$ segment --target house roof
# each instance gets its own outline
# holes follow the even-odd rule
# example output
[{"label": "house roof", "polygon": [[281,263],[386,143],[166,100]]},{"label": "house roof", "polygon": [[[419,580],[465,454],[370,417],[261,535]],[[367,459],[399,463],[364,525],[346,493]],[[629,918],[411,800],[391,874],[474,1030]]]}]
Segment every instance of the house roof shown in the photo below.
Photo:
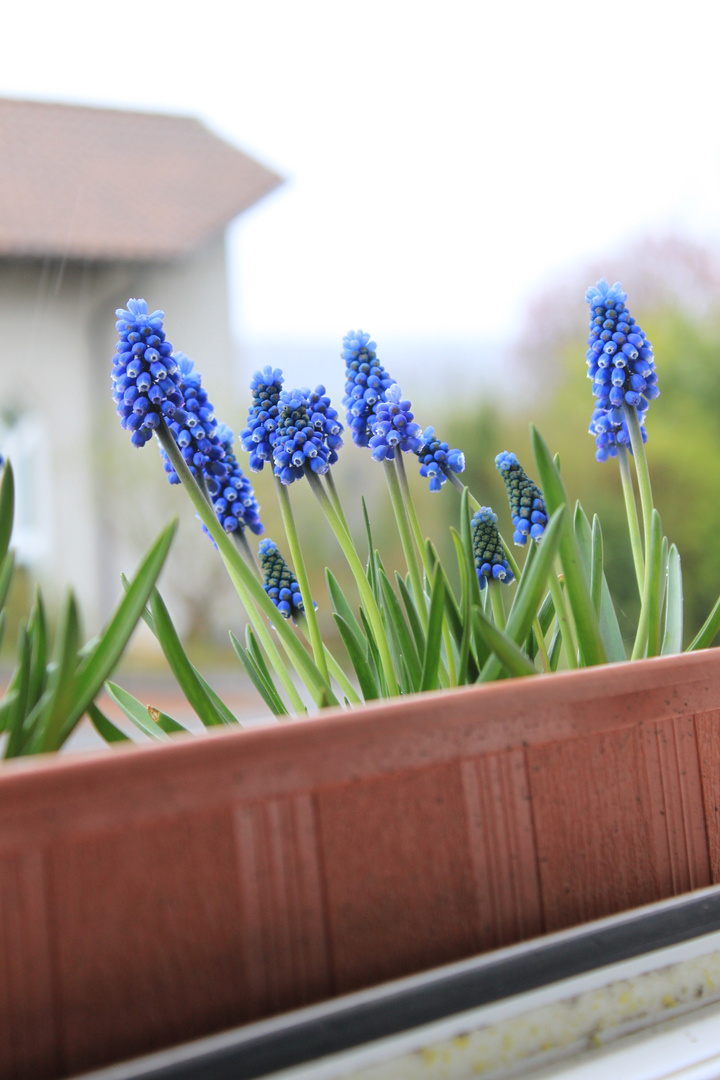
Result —
[{"label": "house roof", "polygon": [[191,117],[0,99],[0,256],[33,257],[51,256],[102,261],[161,261],[188,253],[219,233],[236,216],[280,184],[281,178],[208,130],[200,121]]}]

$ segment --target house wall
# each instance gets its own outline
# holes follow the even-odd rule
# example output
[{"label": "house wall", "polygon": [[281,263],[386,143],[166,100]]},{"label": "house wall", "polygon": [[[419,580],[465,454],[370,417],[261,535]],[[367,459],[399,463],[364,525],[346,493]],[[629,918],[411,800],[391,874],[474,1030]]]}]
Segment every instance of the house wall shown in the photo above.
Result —
[{"label": "house wall", "polygon": [[[173,512],[190,521],[185,530],[199,533],[199,527],[177,489],[169,489],[155,446],[135,450],[117,420],[110,394],[110,370],[116,337],[114,311],[131,297],[145,297],[151,306],[165,309],[167,339],[194,359],[220,417],[237,429],[242,420],[239,402],[233,403],[233,365],[224,237],[217,238],[187,259],[159,265],[118,264],[108,265],[9,260],[0,261],[0,447],[17,456],[18,514],[34,527],[15,532],[21,555],[54,603],[66,584],[77,592],[89,632],[96,630],[118,600],[120,571],[131,572],[146,548]],[[192,544],[203,545],[212,551],[205,538],[193,536]]]}]

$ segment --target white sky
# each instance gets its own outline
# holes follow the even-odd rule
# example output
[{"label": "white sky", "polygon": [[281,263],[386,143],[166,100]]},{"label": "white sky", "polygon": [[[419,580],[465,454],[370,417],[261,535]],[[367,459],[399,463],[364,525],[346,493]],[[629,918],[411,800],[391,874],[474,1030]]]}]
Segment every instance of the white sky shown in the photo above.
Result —
[{"label": "white sky", "polygon": [[[720,236],[720,147],[718,61],[720,8],[710,0],[598,2],[422,0],[262,0],[230,2],[93,4],[69,1],[4,6],[0,94],[183,112],[198,115],[213,128],[289,178],[284,188],[240,220],[233,237],[234,286],[240,328],[244,337],[331,338],[360,325],[379,338],[483,340],[512,332],[534,287],[559,267],[651,229]],[[128,146],[129,168],[152,168],[152,160]]]}]

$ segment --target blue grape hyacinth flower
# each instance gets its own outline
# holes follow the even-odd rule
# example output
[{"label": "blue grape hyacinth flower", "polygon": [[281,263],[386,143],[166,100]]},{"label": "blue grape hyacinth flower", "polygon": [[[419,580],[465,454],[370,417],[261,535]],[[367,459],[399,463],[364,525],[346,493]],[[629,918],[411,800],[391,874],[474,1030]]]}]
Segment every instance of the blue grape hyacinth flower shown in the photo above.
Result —
[{"label": "blue grape hyacinth flower", "polygon": [[538,487],[527,475],[520,465],[516,455],[504,451],[496,456],[495,463],[504,481],[510,505],[514,530],[513,539],[516,545],[522,546],[527,543],[528,536],[537,541],[542,537],[548,520],[547,509],[542,491]]},{"label": "blue grape hyacinth flower", "polygon": [[223,451],[226,474],[222,478],[215,475],[206,476],[207,488],[212,500],[214,509],[220,523],[226,533],[243,532],[246,528],[256,535],[261,535],[264,528],[259,516],[260,508],[249,479],[245,476],[237,461],[233,449],[233,433],[228,425],[220,422],[217,425],[217,437]]},{"label": "blue grape hyacinth flower", "polygon": [[429,479],[429,492],[438,492],[447,480],[449,473],[462,473],[465,468],[465,458],[463,452],[458,449],[450,449],[448,443],[441,441],[436,437],[434,427],[427,427],[422,434],[420,447],[417,452],[420,462],[420,475]]},{"label": "blue grape hyacinth flower", "polygon": [[[201,376],[194,368],[194,362],[183,353],[176,350],[172,355],[178,366],[179,379],[178,386],[183,398],[182,421],[177,416],[168,422],[168,426],[192,475],[200,478],[221,480],[227,475],[227,467],[224,460],[225,453],[217,434],[217,423],[212,405],[202,384]],[[161,456],[170,483],[175,484],[181,482],[165,452],[161,447]]]},{"label": "blue grape hyacinth flower", "polygon": [[392,460],[395,456],[396,451],[411,452],[417,453],[422,445],[420,426],[414,420],[410,401],[402,399],[402,393],[398,383],[393,383],[385,392],[385,397],[376,403],[374,420],[372,424],[373,433],[367,444],[372,448],[372,458],[377,461]]},{"label": "blue grape hyacinth flower", "polygon": [[345,373],[346,377],[343,405],[346,410],[346,423],[351,432],[354,443],[361,447],[367,447],[373,434],[372,428],[378,403],[385,400],[385,393],[395,381],[387,372],[377,358],[375,342],[371,341],[368,333],[359,330],[350,332],[344,337],[341,355],[346,365]]},{"label": "blue grape hyacinth flower", "polygon": [[306,465],[319,475],[326,473],[329,467],[329,452],[324,431],[315,427],[311,420],[305,395],[302,390],[282,391],[279,398],[279,413],[272,445],[272,452],[275,474],[283,484],[288,485],[305,476]]},{"label": "blue grape hyacinth flower", "polygon": [[164,313],[159,309],[149,313],[146,300],[130,298],[127,303],[127,309],[116,309],[118,338],[112,371],[112,395],[122,427],[131,432],[132,444],[140,448],[151,439],[153,430],[159,426],[162,418],[184,422],[183,397],[179,387],[179,368],[172,356],[172,345],[167,341],[163,328]]},{"label": "blue grape hyacinth flower", "polygon": [[648,403],[659,396],[652,346],[626,307],[627,296],[618,281],[611,286],[602,278],[596,285],[588,288],[585,298],[591,310],[590,331],[586,356],[589,376],[593,381],[593,392],[596,402],[589,429],[596,439],[596,458],[600,461],[616,456],[618,446],[630,446],[630,440],[624,406],[636,408],[644,442],[647,438],[644,426]]},{"label": "blue grape hyacinth flower", "polygon": [[503,546],[497,527],[497,515],[488,507],[481,507],[473,517],[471,523],[474,558],[480,589],[484,588],[488,580],[497,580],[509,584],[514,580],[514,576],[506,559]]},{"label": "blue grape hyacinth flower", "polygon": [[344,443],[341,436],[344,429],[337,412],[331,405],[331,399],[326,393],[324,385],[319,385],[313,390],[304,387],[300,391],[306,399],[306,405],[310,422],[315,429],[321,433],[328,451],[327,463],[332,466],[338,459],[338,451]]},{"label": "blue grape hyacinth flower", "polygon": [[271,462],[279,414],[279,400],[284,380],[282,370],[267,366],[261,371],[256,371],[251,381],[252,403],[248,415],[247,426],[240,434],[241,445],[245,451],[249,453],[249,466],[252,471],[261,471],[265,463]]},{"label": "blue grape hyacinth flower", "polygon": [[298,582],[272,539],[268,538],[261,541],[258,551],[260,562],[264,577],[264,589],[283,617],[288,619],[304,613],[304,606]]}]

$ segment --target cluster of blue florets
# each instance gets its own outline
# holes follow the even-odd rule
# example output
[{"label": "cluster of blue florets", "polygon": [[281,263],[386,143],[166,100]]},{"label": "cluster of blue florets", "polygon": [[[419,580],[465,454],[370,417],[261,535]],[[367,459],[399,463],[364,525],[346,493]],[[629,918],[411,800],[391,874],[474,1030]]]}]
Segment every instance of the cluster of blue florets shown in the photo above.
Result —
[{"label": "cluster of blue florets", "polygon": [[321,475],[327,472],[329,467],[328,458],[329,454],[323,430],[318,430],[311,421],[303,390],[282,391],[278,421],[272,444],[272,450],[275,474],[283,484],[289,485],[304,476],[306,464],[316,473]]},{"label": "cluster of blue florets", "polygon": [[265,463],[272,459],[274,439],[279,417],[279,400],[283,382],[282,370],[267,366],[261,371],[255,372],[251,381],[252,402],[246,427],[240,434],[241,445],[245,451],[249,453],[249,466],[252,471],[261,471]]},{"label": "cluster of blue florets", "polygon": [[472,518],[472,540],[475,563],[480,589],[484,588],[488,579],[503,581],[508,584],[514,580],[514,576],[506,559],[503,546],[497,527],[497,515],[488,507],[481,507]]},{"label": "cluster of blue florets", "polygon": [[421,445],[417,452],[420,462],[420,475],[429,479],[429,492],[438,492],[446,481],[449,473],[462,473],[465,468],[465,456],[459,449],[450,449],[448,442],[442,442],[437,438],[433,427],[427,427],[422,434]]},{"label": "cluster of blue florets", "polygon": [[346,411],[346,422],[356,446],[367,447],[373,434],[373,426],[378,402],[385,400],[385,393],[395,381],[385,370],[377,358],[375,342],[371,341],[368,333],[359,330],[350,332],[343,338],[343,348],[341,354],[346,366],[345,396],[342,401]]},{"label": "cluster of blue florets", "polygon": [[264,577],[264,588],[270,598],[285,619],[294,618],[305,611],[298,583],[273,540],[267,538],[260,542],[258,553]]},{"label": "cluster of blue florets", "polygon": [[[194,368],[193,362],[183,352],[173,352],[172,356],[178,367],[178,388],[183,397],[182,420],[177,415],[168,422],[168,426],[192,475],[200,479],[217,478],[219,482],[226,476],[227,470],[224,460],[224,451],[217,434],[217,423],[200,375]],[[165,452],[161,449],[161,456],[170,483],[175,484],[181,482]]]},{"label": "cluster of blue florets", "polygon": [[629,314],[625,303],[627,296],[618,282],[611,286],[603,279],[586,291],[586,299],[591,311],[590,332],[587,351],[588,377],[593,380],[593,393],[597,400],[589,429],[596,439],[596,458],[602,462],[617,455],[617,446],[629,446],[630,440],[625,413],[625,406],[636,408],[644,442],[647,437],[644,426],[645,415],[649,402],[659,395],[652,348],[643,331]]},{"label": "cluster of blue florets", "polygon": [[509,501],[514,529],[513,539],[516,545],[525,545],[528,538],[539,540],[543,534],[548,520],[547,511],[542,491],[538,487],[526,474],[520,465],[514,453],[502,452],[496,456],[495,463],[504,481]]},{"label": "cluster of blue florets", "polygon": [[233,449],[233,432],[225,423],[217,423],[217,437],[222,448],[224,456],[225,473],[223,477],[212,476],[207,478],[207,487],[218,519],[226,533],[241,532],[246,528],[256,535],[261,535],[264,529],[259,517],[259,506],[249,479],[245,476],[236,459]]},{"label": "cluster of blue florets", "polygon": [[414,420],[410,401],[402,399],[401,390],[396,382],[387,388],[384,398],[376,402],[372,433],[367,445],[372,448],[372,458],[377,461],[392,460],[395,456],[396,451],[412,452],[417,453],[422,445],[420,426]]},{"label": "cluster of blue florets", "polygon": [[338,451],[344,443],[341,436],[344,429],[337,412],[331,405],[331,398],[326,394],[324,385],[319,385],[313,390],[304,387],[300,392],[305,396],[307,410],[312,426],[323,435],[328,451],[327,463],[332,466],[338,459]]},{"label": "cluster of blue florets", "polygon": [[112,395],[122,427],[131,432],[133,445],[141,447],[151,439],[153,430],[159,425],[162,417],[169,421],[175,420],[181,424],[186,422],[179,382],[178,366],[172,355],[172,345],[166,341],[163,325],[164,313],[158,309],[149,314],[146,300],[130,298],[126,309],[116,309],[118,338],[112,371]]}]

